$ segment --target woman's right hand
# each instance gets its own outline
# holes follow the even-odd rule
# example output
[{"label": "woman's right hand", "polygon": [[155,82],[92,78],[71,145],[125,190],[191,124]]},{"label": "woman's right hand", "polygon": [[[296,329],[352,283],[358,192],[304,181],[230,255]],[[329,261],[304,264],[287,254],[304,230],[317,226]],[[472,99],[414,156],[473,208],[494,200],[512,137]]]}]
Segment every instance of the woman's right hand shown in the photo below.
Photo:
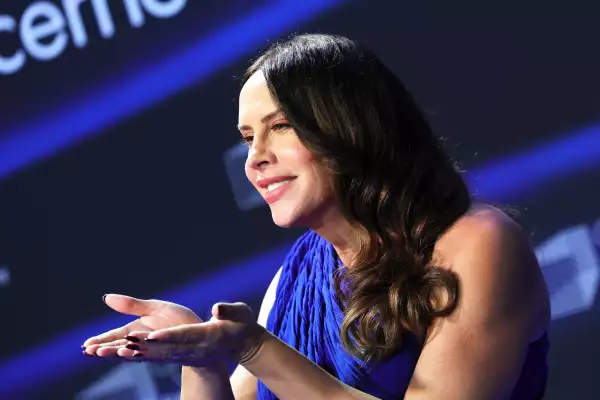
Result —
[{"label": "woman's right hand", "polygon": [[113,309],[121,313],[141,317],[126,325],[86,340],[83,345],[85,355],[105,357],[118,356],[118,350],[126,346],[129,341],[124,338],[133,332],[145,332],[149,333],[153,331],[177,326],[185,324],[194,324],[204,322],[195,313],[186,307],[174,303],[157,300],[143,300],[123,295],[109,294],[104,297],[104,302]]}]

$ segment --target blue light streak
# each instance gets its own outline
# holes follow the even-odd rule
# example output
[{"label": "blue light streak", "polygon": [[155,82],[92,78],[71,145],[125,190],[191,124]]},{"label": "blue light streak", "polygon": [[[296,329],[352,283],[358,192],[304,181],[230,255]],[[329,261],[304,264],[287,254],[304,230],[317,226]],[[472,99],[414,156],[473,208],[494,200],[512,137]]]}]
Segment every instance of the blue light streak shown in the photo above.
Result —
[{"label": "blue light streak", "polygon": [[[247,15],[224,28],[199,40],[186,50],[134,74],[120,77],[109,84],[88,91],[88,95],[70,102],[70,106],[51,111],[43,117],[5,132],[0,140],[0,181],[28,165],[72,145],[83,138],[100,132],[207,78],[225,65],[262,45],[266,39],[280,34],[330,8],[344,2],[340,0],[285,0],[276,2]],[[600,164],[600,123],[581,130],[565,134],[563,138],[528,151],[495,161],[466,174],[470,185],[479,196],[498,201],[514,200],[553,181]],[[113,315],[58,337],[0,365],[0,397],[12,395],[32,385],[41,386],[68,374],[90,365],[91,360],[81,356],[77,346],[86,338],[130,321],[131,317]],[[220,269],[219,273],[173,292],[157,297],[188,305],[195,309],[205,308],[217,301],[251,296],[264,289],[287,251],[287,245],[242,263]]]},{"label": "blue light streak", "polygon": [[[600,164],[600,124],[568,135],[564,138],[536,149],[491,163],[467,174],[470,185],[479,195],[491,200],[514,200],[551,181]],[[129,322],[132,317],[113,315],[100,321],[72,331],[50,342],[37,347],[1,365],[0,372],[3,384],[0,388],[0,397],[21,390],[34,382],[37,387],[89,365],[90,360],[80,355],[77,346],[87,338]],[[194,309],[204,309],[219,301],[235,301],[240,298],[255,296],[265,289],[292,243],[267,252],[239,264],[215,269],[218,273],[210,277],[204,277],[186,287],[157,297],[163,299],[187,305]]]},{"label": "blue light streak", "polygon": [[[134,318],[113,312],[110,316],[62,335],[47,343],[39,345],[0,365],[0,398],[14,398],[15,394],[33,386],[42,387],[46,384],[90,366],[94,362],[103,361],[91,359],[82,355],[79,346],[88,338],[126,324]],[[290,246],[284,246],[263,253],[249,260],[225,267],[213,268],[218,272],[170,292],[162,294],[158,298],[185,305],[195,310],[208,310],[214,303],[222,301],[229,302],[239,301],[240,298],[250,298],[265,290],[283,261]]]},{"label": "blue light streak", "polygon": [[600,122],[577,131],[565,133],[560,139],[546,143],[536,148],[493,161],[476,170],[467,173],[467,178],[473,191],[481,198],[497,201],[511,201],[540,189],[553,182],[600,165]]},{"label": "blue light streak", "polygon": [[[159,103],[169,97],[205,79],[229,63],[265,44],[266,40],[277,36],[348,0],[278,0],[251,13],[200,39],[184,51],[168,56],[162,61],[130,74],[114,78],[109,82],[88,90],[86,95],[48,112],[43,116],[4,132],[0,141],[0,181],[28,165],[52,155],[84,138],[100,132]],[[0,365],[0,398],[9,397],[32,386],[41,386],[90,364],[83,360],[76,346],[88,337],[127,321],[131,318],[114,316],[73,331],[23,354]],[[223,292],[222,287],[230,288],[231,298],[255,293],[257,287],[264,288],[275,271],[269,271],[268,267],[276,259],[283,260],[284,250],[279,250],[259,257],[262,261],[252,260],[233,270],[228,268],[227,273],[204,279],[200,282],[173,294],[167,294],[164,298],[192,306],[205,307],[211,299],[222,300],[229,292]]]},{"label": "blue light streak", "polygon": [[161,102],[170,96],[204,80],[227,64],[264,45],[266,40],[275,37],[348,0],[279,0],[261,8],[202,38],[180,53],[168,56],[162,61],[111,80],[95,88],[87,90],[87,95],[71,101],[57,109],[49,111],[42,117],[28,121],[2,134],[0,141],[0,181],[28,165],[52,155],[86,137],[100,132]]}]

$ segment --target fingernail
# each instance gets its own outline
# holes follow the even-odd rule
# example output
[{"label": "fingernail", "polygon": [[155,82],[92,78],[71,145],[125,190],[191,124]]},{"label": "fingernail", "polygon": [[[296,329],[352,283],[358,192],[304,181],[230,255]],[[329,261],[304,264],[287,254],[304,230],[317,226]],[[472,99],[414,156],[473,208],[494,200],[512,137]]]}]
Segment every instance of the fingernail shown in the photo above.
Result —
[{"label": "fingernail", "polygon": [[102,297],[102,301],[105,303],[106,303],[105,300],[105,299],[107,296],[105,293]]},{"label": "fingernail", "polygon": [[82,351],[82,354],[87,356],[90,357],[94,357],[94,355],[92,355],[86,352],[87,351]]},{"label": "fingernail", "polygon": [[81,348],[85,350],[87,348],[83,345],[81,345]]},{"label": "fingernail", "polygon": [[226,313],[226,307],[222,305],[218,305],[217,308],[218,315],[224,317]]},{"label": "fingernail", "polygon": [[125,339],[132,342],[137,343],[141,342],[139,341],[141,340],[137,337],[133,336],[126,335],[128,336],[125,336]]},{"label": "fingernail", "polygon": [[139,350],[140,348],[140,346],[135,344],[127,344],[125,347],[131,350]]},{"label": "fingernail", "polygon": [[151,343],[155,343],[159,341],[158,339],[152,338],[146,338],[145,341]]},{"label": "fingernail", "polygon": [[136,353],[132,356],[137,358],[139,357],[141,357],[144,355],[141,353]]}]

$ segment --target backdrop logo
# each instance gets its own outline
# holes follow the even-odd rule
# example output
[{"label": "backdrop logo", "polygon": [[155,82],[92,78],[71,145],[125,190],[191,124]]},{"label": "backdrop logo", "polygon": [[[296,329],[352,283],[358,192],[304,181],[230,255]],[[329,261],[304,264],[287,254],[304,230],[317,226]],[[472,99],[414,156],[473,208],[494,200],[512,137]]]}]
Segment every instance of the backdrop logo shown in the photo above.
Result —
[{"label": "backdrop logo", "polygon": [[[109,4],[109,0],[62,0],[62,8],[55,4],[48,1],[40,1],[30,4],[19,19],[9,15],[0,15],[0,44],[2,35],[13,34],[19,37],[21,46],[10,54],[0,54],[0,74],[6,75],[15,74],[23,68],[29,57],[41,61],[49,61],[57,58],[66,50],[70,40],[76,48],[84,48],[88,43],[88,29],[82,16],[82,9],[89,6],[93,12],[95,23],[101,36],[106,39],[113,37],[116,31],[112,13]],[[181,12],[187,4],[187,0],[110,0],[110,6],[120,6],[124,8],[131,27],[139,28],[145,24],[147,16],[158,18],[172,18]]]},{"label": "backdrop logo", "polygon": [[8,267],[2,266],[0,264],[0,288],[3,287],[8,287],[10,284],[10,271]]},{"label": "backdrop logo", "polygon": [[244,167],[248,153],[248,146],[244,143],[238,143],[224,152],[223,156],[223,160],[237,206],[240,210],[247,211],[267,204],[260,194],[248,180],[245,175],[244,171]]},{"label": "backdrop logo", "polygon": [[537,247],[536,253],[543,270],[544,276],[551,296],[552,319],[555,320],[586,311],[593,306],[598,290],[598,285],[600,278],[600,260],[595,244],[600,242],[600,218],[592,228],[582,224],[564,229],[558,232]]}]

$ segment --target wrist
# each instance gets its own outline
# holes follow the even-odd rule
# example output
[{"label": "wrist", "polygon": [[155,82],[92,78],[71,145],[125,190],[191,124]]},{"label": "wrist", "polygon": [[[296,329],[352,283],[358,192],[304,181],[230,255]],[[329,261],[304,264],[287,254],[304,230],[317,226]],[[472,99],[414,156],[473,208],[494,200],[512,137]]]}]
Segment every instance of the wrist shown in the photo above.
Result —
[{"label": "wrist", "polygon": [[250,333],[246,339],[244,349],[238,358],[238,363],[243,366],[255,360],[258,354],[262,348],[266,339],[270,334],[266,329],[259,324],[255,323],[252,327]]}]

